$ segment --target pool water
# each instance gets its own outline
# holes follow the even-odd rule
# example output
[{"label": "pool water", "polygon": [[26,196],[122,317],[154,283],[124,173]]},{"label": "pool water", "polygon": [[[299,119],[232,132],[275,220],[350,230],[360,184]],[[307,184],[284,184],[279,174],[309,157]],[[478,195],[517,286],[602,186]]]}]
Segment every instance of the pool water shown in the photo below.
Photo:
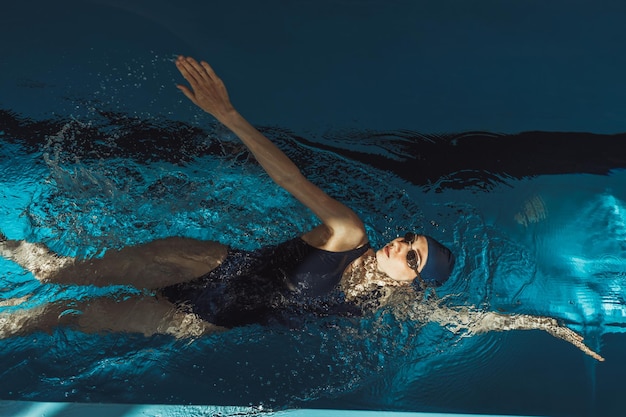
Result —
[{"label": "pool water", "polygon": [[[372,111],[364,112],[361,86],[372,77],[364,68],[406,68],[417,59],[406,52],[423,38],[400,29],[410,27],[408,15],[429,11],[421,35],[440,33],[436,23],[464,32],[476,18],[499,14],[494,25],[522,46],[541,42],[541,31],[525,41],[517,39],[513,13],[497,6],[469,12],[453,2],[448,10],[400,3],[380,9],[378,2],[341,2],[335,12],[318,10],[310,18],[340,39],[327,53],[337,61],[331,73],[314,41],[321,31],[306,19],[315,5],[303,0],[290,9],[274,3],[276,14],[250,6],[247,29],[232,31],[226,21],[194,19],[187,12],[216,13],[207,7],[183,2],[177,7],[167,2],[69,2],[63,13],[46,3],[34,2],[7,6],[13,19],[1,30],[17,42],[7,44],[0,88],[0,228],[8,237],[45,243],[61,254],[84,257],[100,256],[104,251],[168,236],[216,240],[247,249],[282,241],[315,225],[314,216],[274,185],[231,134],[176,95],[173,58],[181,49],[215,60],[244,114],[295,161],[312,181],[359,212],[375,248],[411,229],[430,234],[449,245],[458,256],[454,276],[436,293],[449,305],[468,305],[480,310],[552,316],[584,336],[587,343],[607,359],[600,364],[568,344],[539,331],[495,333],[463,338],[436,324],[402,320],[387,311],[359,321],[335,318],[308,323],[303,330],[250,326],[190,341],[116,334],[87,335],[68,328],[0,340],[0,399],[21,401],[236,406],[278,410],[296,408],[349,409],[566,416],[619,416],[624,347],[626,252],[626,138],[614,97],[621,87],[607,86],[623,58],[594,54],[597,66],[609,61],[602,86],[597,79],[576,85],[548,77],[562,107],[540,95],[541,86],[532,84],[533,95],[522,94],[530,81],[514,70],[510,88],[522,101],[505,104],[488,81],[457,80],[449,68],[430,85],[436,63],[448,62],[439,48],[419,73],[387,75],[388,89],[369,84]],[[44,285],[13,263],[0,258],[0,299],[29,297],[24,306],[105,295],[122,296],[138,291],[129,287],[103,288]],[[381,36],[349,33],[377,20],[375,11],[403,22]],[[253,13],[275,24],[256,42],[246,32],[258,27]],[[534,22],[546,31],[555,10],[543,9]],[[572,47],[551,64],[558,66],[581,51]],[[599,7],[592,12],[610,21],[614,14]],[[561,11],[573,20],[581,10],[573,6]],[[493,45],[503,63],[516,59]],[[386,106],[398,96],[399,115]],[[386,65],[370,63],[368,48]],[[219,12],[233,18],[236,12],[223,5]],[[464,64],[470,78],[480,67]],[[298,79],[307,79],[306,88],[294,89]],[[476,31],[476,45],[489,36]],[[623,35],[611,32],[609,46]],[[473,91],[451,97],[464,86]],[[259,85],[264,76],[275,88]],[[558,36],[550,50],[565,41]],[[410,98],[422,94],[427,103]],[[340,48],[354,45],[345,56]],[[451,36],[439,40],[451,46]]]},{"label": "pool water", "polygon": [[[262,404],[268,408],[353,406],[376,409],[535,413],[593,410],[604,393],[598,390],[622,362],[607,345],[612,340],[620,347],[624,319],[623,290],[626,223],[625,169],[595,166],[596,174],[569,173],[572,164],[560,163],[561,174],[541,175],[541,162],[518,178],[506,169],[498,172],[454,168],[437,179],[419,177],[419,170],[394,170],[411,160],[427,167],[440,154],[465,153],[466,147],[496,150],[491,143],[521,144],[519,137],[477,134],[443,138],[385,132],[380,143],[372,139],[356,153],[350,145],[358,133],[318,147],[281,129],[267,128],[264,133],[285,150],[307,175],[334,196],[350,203],[364,219],[375,247],[411,228],[433,235],[450,245],[459,258],[453,279],[437,293],[451,305],[471,305],[479,309],[556,317],[585,336],[587,343],[607,356],[607,364],[598,364],[569,345],[537,332],[485,335],[464,339],[435,324],[404,322],[387,312],[358,322],[337,318],[308,324],[302,331],[251,326],[192,341],[177,341],[165,336],[87,335],[65,328],[3,341],[4,399],[55,401],[233,405]],[[94,114],[87,120],[29,120],[4,112],[3,157],[3,230],[9,237],[44,242],[61,254],[85,257],[101,255],[103,251],[174,235],[221,241],[249,249],[281,241],[315,225],[314,218],[267,178],[249,155],[222,128],[208,121],[206,131],[174,122]],[[42,285],[13,263],[2,259],[4,299],[28,296],[27,307],[55,300],[136,293],[133,287],[104,288]],[[569,142],[618,141],[622,137],[572,135]],[[561,395],[558,406],[547,400]],[[536,394],[516,405],[529,391]],[[545,379],[546,367],[554,380]]]}]

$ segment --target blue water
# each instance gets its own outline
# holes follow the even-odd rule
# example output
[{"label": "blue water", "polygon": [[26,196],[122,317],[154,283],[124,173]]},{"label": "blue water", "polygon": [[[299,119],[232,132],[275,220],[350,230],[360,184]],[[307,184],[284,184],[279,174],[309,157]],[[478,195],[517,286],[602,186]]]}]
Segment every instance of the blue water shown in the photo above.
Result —
[{"label": "blue water", "polygon": [[[615,169],[604,175],[580,174],[538,175],[517,179],[505,173],[453,171],[436,183],[416,184],[402,172],[374,168],[384,160],[402,162],[405,158],[381,151],[405,148],[417,152],[434,140],[436,150],[454,142],[460,148],[467,134],[451,140],[385,133],[377,154],[361,153],[371,164],[343,156],[341,147],[332,152],[303,143],[284,130],[269,128],[264,132],[285,149],[310,177],[337,198],[349,202],[365,220],[373,245],[380,245],[411,227],[436,236],[451,246],[459,258],[452,281],[437,293],[451,305],[472,305],[479,309],[555,316],[585,336],[588,344],[608,357],[606,364],[597,364],[571,346],[540,333],[496,334],[463,339],[434,324],[405,322],[388,313],[357,322],[334,319],[309,324],[304,331],[250,326],[188,343],[162,336],[147,338],[131,335],[85,335],[69,329],[3,340],[3,398],[56,401],[239,405],[260,404],[270,408],[315,407],[575,415],[613,410],[614,401],[600,401],[616,367],[624,366],[619,354],[609,353],[623,344],[626,214],[625,169]],[[97,256],[106,250],[173,235],[218,240],[249,249],[281,241],[315,224],[312,215],[272,183],[230,135],[208,120],[204,131],[170,121],[92,114],[87,124],[77,120],[32,121],[9,116],[2,144],[3,199],[2,229],[10,237],[44,242],[62,255]],[[1,259],[3,298],[29,296],[27,307],[54,300],[136,292],[123,286],[104,289],[42,285],[13,263]],[[473,134],[468,141],[478,147],[480,137],[505,142],[511,138]],[[549,399],[561,395],[558,404]]]},{"label": "blue water", "polygon": [[[590,8],[582,2],[526,3],[523,7],[483,1],[471,8],[453,0],[436,6],[418,2],[343,1],[331,4],[301,0],[287,6],[278,2],[261,6],[242,1],[220,6],[178,2],[69,1],[61,8],[37,0],[8,5],[2,31],[4,60],[0,61],[0,229],[10,237],[44,242],[63,255],[97,256],[106,250],[172,235],[218,240],[248,249],[280,241],[314,225],[313,216],[273,185],[229,134],[182,99],[173,86],[179,79],[171,63],[176,53],[190,53],[211,60],[224,77],[237,107],[293,157],[311,179],[361,214],[375,247],[411,228],[435,235],[457,252],[458,266],[451,281],[437,293],[453,305],[472,305],[480,309],[554,316],[585,336],[587,343],[608,359],[600,365],[567,344],[540,332],[513,332],[461,338],[436,325],[401,321],[386,313],[362,321],[330,320],[311,324],[302,331],[252,326],[186,343],[165,337],[145,338],[133,335],[87,335],[68,329],[0,341],[0,399],[11,400],[236,405],[274,408],[305,407],[577,416],[619,416],[624,363],[626,195],[623,135],[559,134],[549,131],[623,133],[623,56],[614,51],[626,38],[618,23],[623,6],[608,2]],[[132,288],[99,289],[42,285],[13,263],[0,259],[0,297],[30,296],[27,306],[55,300],[134,292]],[[517,131],[547,131],[516,136]]]}]

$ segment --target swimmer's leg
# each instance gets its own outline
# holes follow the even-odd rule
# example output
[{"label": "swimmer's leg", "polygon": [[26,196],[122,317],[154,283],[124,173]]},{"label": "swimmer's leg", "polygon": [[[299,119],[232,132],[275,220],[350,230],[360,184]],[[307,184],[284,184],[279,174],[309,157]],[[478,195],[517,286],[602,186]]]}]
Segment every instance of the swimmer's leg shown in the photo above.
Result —
[{"label": "swimmer's leg", "polygon": [[166,300],[146,296],[142,297],[133,297],[119,302],[110,298],[101,298],[93,300],[81,309],[81,313],[75,319],[76,327],[80,330],[87,333],[115,332],[134,333],[140,333],[146,336],[151,336],[155,334],[165,334],[180,338],[193,338],[227,329],[214,325],[203,320],[193,313],[182,312],[173,304]]},{"label": "swimmer's leg", "polygon": [[598,361],[604,361],[604,358],[583,343],[583,337],[567,327],[560,325],[556,319],[548,317],[519,314],[509,315],[492,312],[485,312],[475,311],[465,307],[459,308],[448,308],[440,306],[433,313],[431,317],[432,321],[436,321],[455,333],[464,330],[470,335],[484,333],[491,331],[528,330],[543,330],[558,338],[567,341]]},{"label": "swimmer's leg", "polygon": [[41,281],[46,281],[58,271],[71,266],[74,262],[74,258],[59,256],[53,253],[44,245],[39,243],[33,243],[7,239],[5,235],[0,232],[0,256],[13,261],[32,273]]},{"label": "swimmer's leg", "polygon": [[60,256],[51,252],[44,244],[4,239],[0,235],[0,255],[15,262],[32,273],[39,281],[52,283],[102,286],[115,285],[131,285],[139,288],[154,289],[192,280],[206,274],[218,266],[227,255],[227,247],[219,243],[179,237],[171,237],[119,250],[108,250],[102,258],[80,259]]},{"label": "swimmer's leg", "polygon": [[194,314],[180,311],[171,303],[166,300],[147,297],[133,297],[120,301],[109,298],[99,298],[88,301],[75,306],[68,306],[64,303],[53,303],[26,309],[19,309],[0,313],[0,338],[27,334],[37,331],[51,332],[53,328],[60,326],[69,326],[86,333],[138,333],[148,336],[159,334],[170,335],[180,339],[199,337],[203,335],[225,330],[225,328],[213,325],[201,319]]},{"label": "swimmer's leg", "polygon": [[50,305],[44,305],[26,309],[17,309],[0,312],[0,339],[8,338],[12,336],[28,334],[37,330],[49,332],[54,327],[58,324],[58,319],[60,312],[55,309]]}]

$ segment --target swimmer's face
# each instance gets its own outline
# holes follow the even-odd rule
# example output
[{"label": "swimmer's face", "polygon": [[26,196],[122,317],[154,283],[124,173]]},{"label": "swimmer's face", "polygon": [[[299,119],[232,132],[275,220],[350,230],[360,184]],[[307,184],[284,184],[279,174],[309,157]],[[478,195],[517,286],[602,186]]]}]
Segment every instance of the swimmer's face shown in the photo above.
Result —
[{"label": "swimmer's face", "polygon": [[[425,237],[421,235],[415,235],[413,242],[402,237],[397,238],[393,240],[376,252],[377,265],[379,271],[383,272],[396,281],[405,282],[411,282],[416,278],[417,272],[409,266],[409,261],[412,265],[417,266],[417,271],[421,272],[426,262],[428,254],[428,245]],[[408,253],[412,251],[416,252],[411,255]]]}]

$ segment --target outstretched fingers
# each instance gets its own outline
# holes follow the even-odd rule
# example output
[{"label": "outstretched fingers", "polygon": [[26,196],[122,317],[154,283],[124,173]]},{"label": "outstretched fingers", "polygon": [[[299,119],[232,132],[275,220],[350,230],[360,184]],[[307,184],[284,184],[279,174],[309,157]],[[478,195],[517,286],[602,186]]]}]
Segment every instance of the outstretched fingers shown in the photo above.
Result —
[{"label": "outstretched fingers", "polygon": [[549,333],[556,337],[566,341],[570,343],[579,349],[586,354],[599,361],[603,362],[605,359],[585,344],[583,336],[568,328],[564,326],[559,326],[546,329]]},{"label": "outstretched fingers", "polygon": [[201,61],[200,65],[201,65],[207,75],[212,79],[216,81],[221,81],[212,68],[206,61]]},{"label": "outstretched fingers", "polygon": [[179,56],[176,61],[176,65],[182,76],[189,82],[189,86],[181,85],[177,85],[178,89],[195,104],[207,112],[219,119],[224,116],[231,113],[233,109],[223,82],[215,73],[209,64],[203,61],[199,62],[190,57]]},{"label": "outstretched fingers", "polygon": [[177,68],[183,77],[192,85],[197,84],[202,81],[202,77],[193,67],[188,61],[187,59],[181,56],[176,60],[176,64]]},{"label": "outstretched fingers", "polygon": [[217,77],[211,67],[206,62],[198,63],[194,58],[182,56],[178,58],[176,63],[179,70],[186,79],[191,83],[213,82]]},{"label": "outstretched fingers", "polygon": [[191,100],[194,104],[199,105],[196,99],[195,100],[195,95],[187,87],[183,85],[177,84],[176,86],[187,98]]}]

